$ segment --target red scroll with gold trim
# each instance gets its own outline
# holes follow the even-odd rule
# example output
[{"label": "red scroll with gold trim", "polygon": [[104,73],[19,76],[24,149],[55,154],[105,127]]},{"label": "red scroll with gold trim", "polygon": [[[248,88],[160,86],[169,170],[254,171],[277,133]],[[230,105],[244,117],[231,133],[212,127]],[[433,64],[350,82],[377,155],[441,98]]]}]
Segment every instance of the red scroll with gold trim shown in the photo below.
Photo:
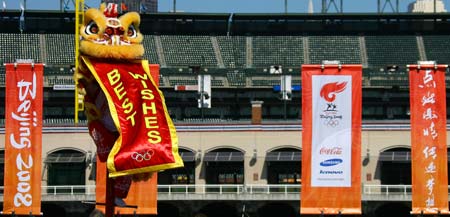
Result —
[{"label": "red scroll with gold trim", "polygon": [[[116,206],[114,209],[114,213],[127,214],[147,215],[152,214],[157,214],[157,173],[153,173],[149,179],[140,181],[131,181],[131,177],[123,177],[130,187],[125,188],[124,192],[127,192],[127,196],[123,199],[127,207],[120,207]],[[104,213],[105,213],[106,196],[106,178],[107,174],[106,167],[106,163],[102,162],[97,156],[96,185],[96,208]],[[153,81],[159,86],[159,65],[155,64],[150,64],[150,70]],[[121,180],[121,176],[117,180]],[[145,191],[145,195],[141,193]]]},{"label": "red scroll with gold trim", "polygon": [[107,100],[110,113],[115,126],[119,134],[107,158],[107,165],[110,177],[114,177],[156,171],[183,166],[183,162],[178,153],[178,140],[175,129],[167,110],[162,92],[158,88],[153,80],[149,70],[149,66],[147,60],[141,60],[134,62],[115,62],[82,57],[82,61],[87,67],[98,83]]},{"label": "red scroll with gold trim", "polygon": [[361,130],[362,66],[358,65],[327,65],[323,68],[319,65],[302,65],[302,72],[302,167],[301,214],[361,214]]},{"label": "red scroll with gold trim", "polygon": [[425,214],[449,213],[448,202],[447,158],[446,129],[446,94],[445,79],[446,65],[429,65],[410,65],[409,67],[410,89],[411,132],[412,160],[412,214],[419,214],[422,212]]},{"label": "red scroll with gold trim", "polygon": [[6,108],[5,117],[6,121],[5,128],[5,154],[3,214],[28,215],[41,215],[41,175],[42,131],[43,82],[43,64],[20,64],[6,64]]}]

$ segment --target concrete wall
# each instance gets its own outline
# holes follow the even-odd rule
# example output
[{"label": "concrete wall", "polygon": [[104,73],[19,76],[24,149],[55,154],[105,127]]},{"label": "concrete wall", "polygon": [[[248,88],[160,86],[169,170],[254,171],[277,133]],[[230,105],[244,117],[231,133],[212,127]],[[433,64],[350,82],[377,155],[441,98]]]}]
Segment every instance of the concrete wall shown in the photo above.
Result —
[{"label": "concrete wall", "polygon": [[[281,148],[297,148],[301,149],[301,131],[268,131],[248,130],[246,131],[230,131],[220,132],[212,131],[178,132],[179,140],[179,147],[191,150],[203,157],[204,154],[219,148],[232,148],[243,152],[245,157],[244,165],[245,173],[245,180],[247,184],[267,184],[264,162],[266,153]],[[363,162],[362,173],[362,182],[368,184],[378,184],[381,182],[375,178],[376,168],[379,154],[384,151],[392,148],[403,147],[409,148],[411,143],[409,130],[396,130],[392,131],[382,130],[363,130],[362,135],[361,153]],[[80,133],[44,133],[43,138],[43,161],[47,155],[55,151],[63,149],[70,149],[77,150],[86,154],[95,153],[95,146],[87,132]],[[205,164],[201,161],[197,164],[196,171],[196,184],[204,184],[206,180],[198,178],[206,176],[199,174],[204,171]],[[4,149],[5,134],[0,134],[0,149]],[[45,186],[47,177],[44,165],[43,184]],[[86,172],[86,179],[87,179],[92,167],[87,167]],[[94,184],[93,181],[86,180],[86,184]],[[449,144],[449,137],[447,137],[447,143]],[[253,157],[256,152],[256,158]]]}]

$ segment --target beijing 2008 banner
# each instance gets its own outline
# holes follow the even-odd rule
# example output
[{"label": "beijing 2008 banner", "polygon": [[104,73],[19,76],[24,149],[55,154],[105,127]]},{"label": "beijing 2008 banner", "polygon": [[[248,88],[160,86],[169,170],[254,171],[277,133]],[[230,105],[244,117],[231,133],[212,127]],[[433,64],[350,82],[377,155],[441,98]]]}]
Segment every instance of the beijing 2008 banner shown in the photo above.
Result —
[{"label": "beijing 2008 banner", "polygon": [[302,65],[302,123],[303,127],[302,140],[302,169],[301,214],[361,214],[361,131],[362,65]]},{"label": "beijing 2008 banner", "polygon": [[409,65],[410,91],[411,130],[412,174],[412,214],[418,214],[422,213],[427,214],[448,213],[448,191],[447,168],[446,119],[446,94],[445,79],[446,65],[427,65]]},{"label": "beijing 2008 banner", "polygon": [[41,215],[41,173],[42,131],[43,82],[43,64],[20,63],[16,64],[6,64],[6,108],[5,117],[6,121],[5,126],[5,153],[3,214],[28,215]]}]

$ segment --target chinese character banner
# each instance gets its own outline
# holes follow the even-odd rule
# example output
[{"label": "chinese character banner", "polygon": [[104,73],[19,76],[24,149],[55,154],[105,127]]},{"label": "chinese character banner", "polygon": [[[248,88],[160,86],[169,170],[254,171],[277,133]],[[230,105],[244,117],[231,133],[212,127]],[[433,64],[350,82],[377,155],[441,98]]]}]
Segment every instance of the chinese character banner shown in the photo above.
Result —
[{"label": "chinese character banner", "polygon": [[334,214],[361,214],[361,186],[360,182],[361,164],[361,96],[362,88],[361,79],[362,69],[361,65],[343,65],[341,69],[336,65],[323,68],[319,65],[302,65],[302,123],[303,127],[302,142],[302,171],[301,214]]},{"label": "chinese character banner", "polygon": [[433,65],[428,67],[413,65],[409,67],[410,93],[411,128],[412,176],[412,214],[420,214],[422,211],[424,214],[441,213],[448,213],[447,156],[446,131],[446,97],[445,76],[446,66],[438,66],[436,69]]}]

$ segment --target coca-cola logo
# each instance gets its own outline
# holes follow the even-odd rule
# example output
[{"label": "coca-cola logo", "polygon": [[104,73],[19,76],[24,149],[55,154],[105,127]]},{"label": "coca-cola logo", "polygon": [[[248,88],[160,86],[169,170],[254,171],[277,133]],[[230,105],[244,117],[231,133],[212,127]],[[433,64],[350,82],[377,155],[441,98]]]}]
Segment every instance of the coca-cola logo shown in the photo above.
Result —
[{"label": "coca-cola logo", "polygon": [[332,147],[330,148],[326,147],[322,147],[320,150],[320,155],[341,155],[342,153],[342,148],[340,147]]}]

